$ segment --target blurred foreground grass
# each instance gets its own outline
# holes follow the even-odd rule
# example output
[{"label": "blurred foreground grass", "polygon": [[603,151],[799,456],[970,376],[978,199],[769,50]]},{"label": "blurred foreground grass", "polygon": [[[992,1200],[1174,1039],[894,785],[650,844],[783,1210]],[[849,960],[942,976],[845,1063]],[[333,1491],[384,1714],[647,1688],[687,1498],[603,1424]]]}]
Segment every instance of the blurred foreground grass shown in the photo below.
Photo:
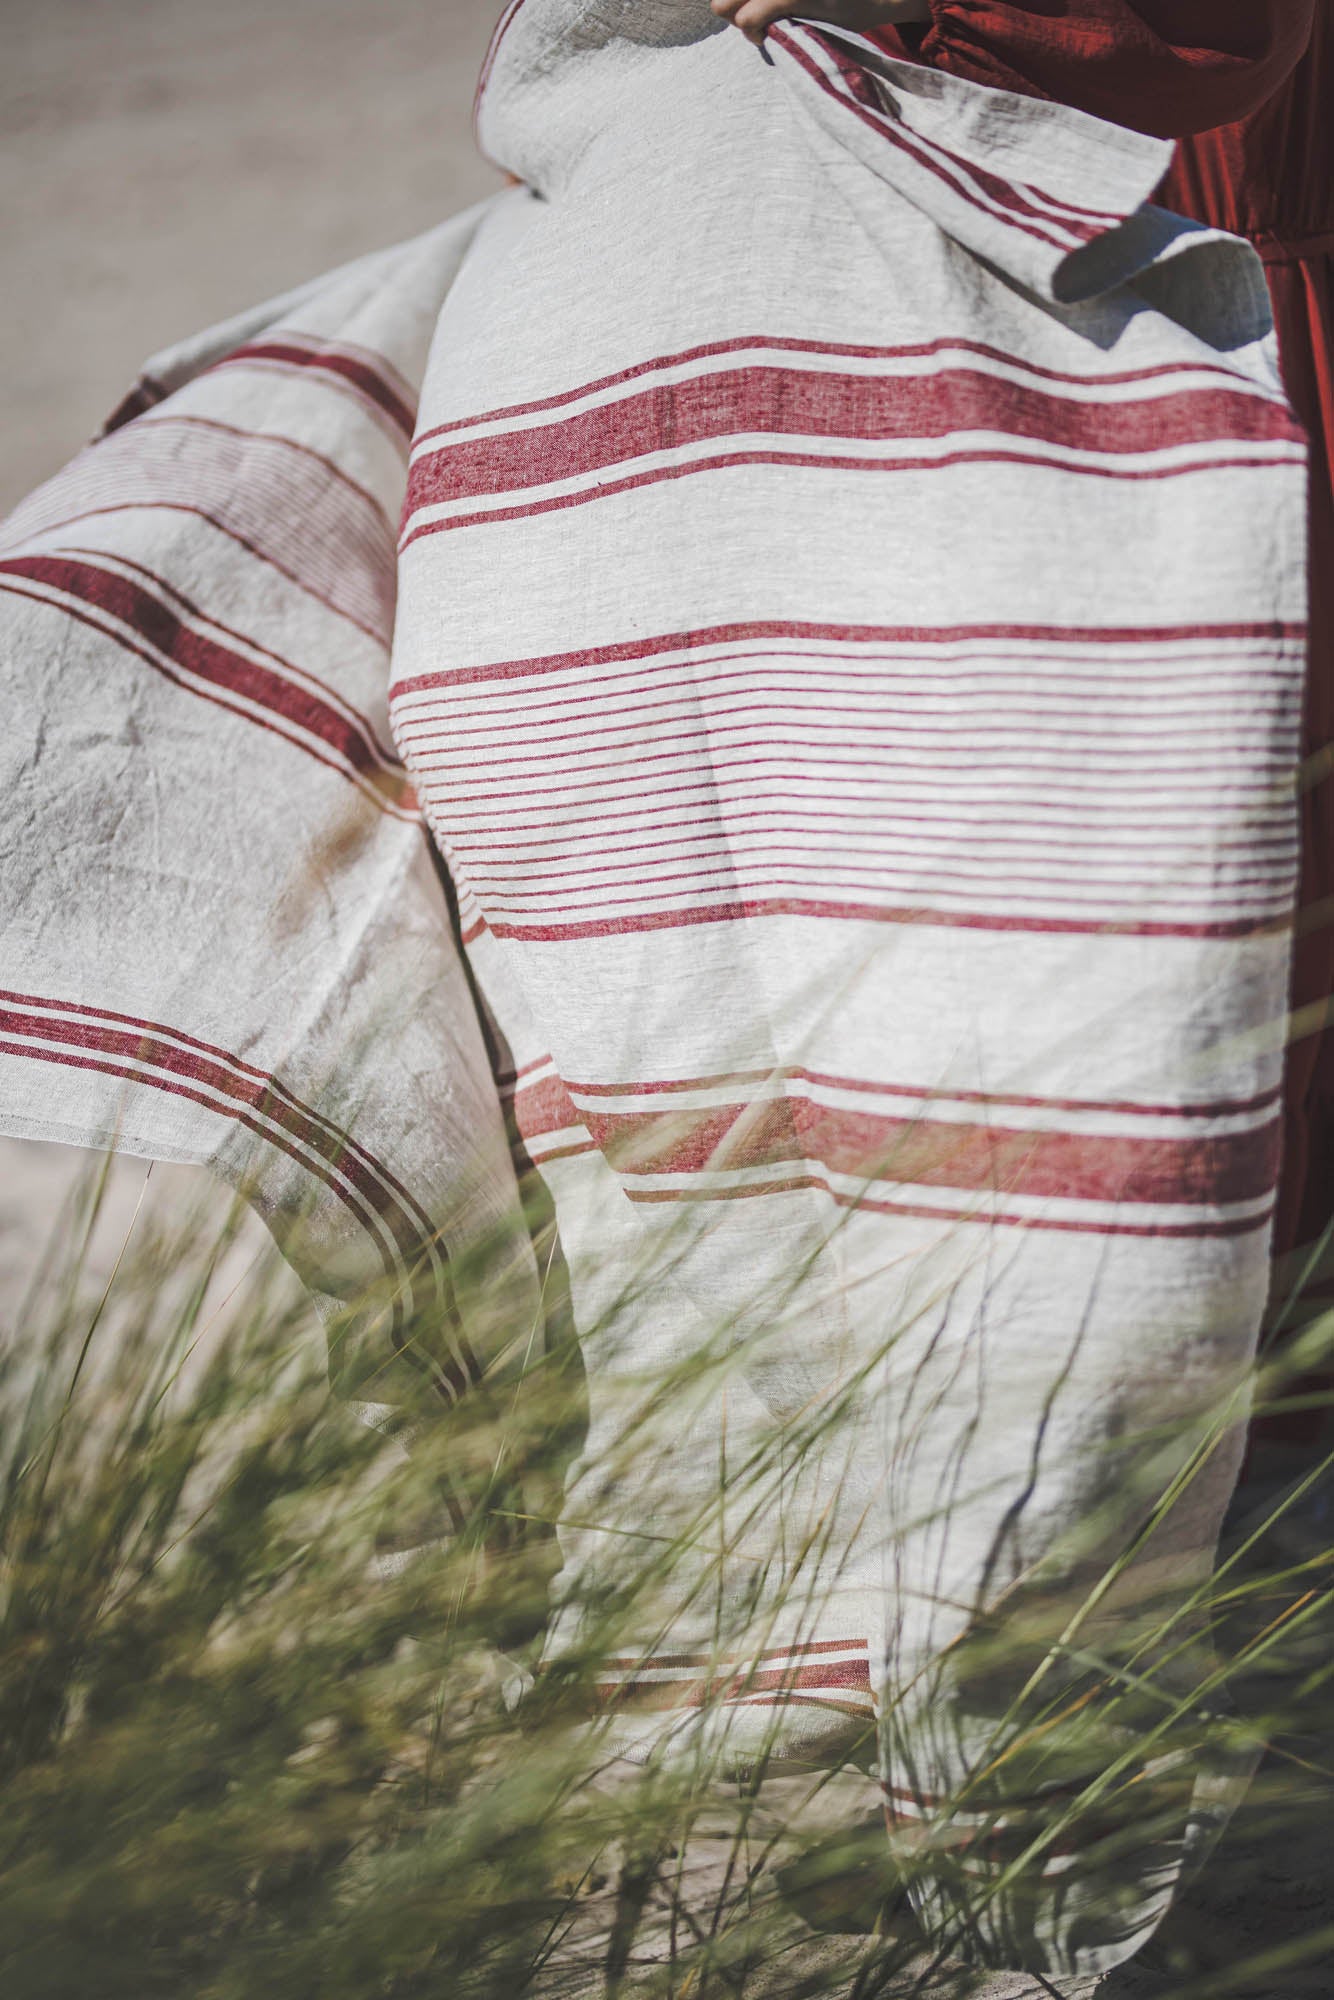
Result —
[{"label": "blurred foreground grass", "polygon": [[[1000,1996],[1095,1990],[967,1970],[909,1912],[868,1770],[726,1778],[707,1759],[627,1773],[589,1719],[598,1661],[631,1629],[682,1549],[634,1553],[600,1602],[581,1607],[589,1637],[556,1673],[534,1675],[556,1563],[549,1519],[570,1443],[571,1382],[560,1370],[538,1377],[515,1449],[512,1401],[466,1400],[438,1436],[468,1525],[446,1542],[386,1561],[384,1544],[432,1543],[442,1510],[437,1457],[363,1428],[329,1392],[323,1348],[277,1254],[261,1260],[220,1301],[215,1280],[236,1228],[211,1208],[168,1230],[149,1213],[132,1228],[109,1284],[90,1284],[85,1257],[105,1181],[94,1165],[53,1237],[0,1378],[0,1991],[10,2000],[159,1996],[281,2000],[554,1996]],[[1204,1612],[1245,1725],[1270,1745],[1245,1807],[1144,1958],[1096,1987],[1100,1995],[1280,2000],[1334,1991],[1334,1630],[1328,1477],[1309,1456],[1245,1498]],[[1160,1704],[1132,1711],[1154,1749],[1171,1749]],[[768,1467],[748,1465],[742,1500],[762,1510]],[[1220,1680],[1188,1710],[1194,1746]],[[658,1385],[655,1400],[708,1391],[697,1382]]]}]

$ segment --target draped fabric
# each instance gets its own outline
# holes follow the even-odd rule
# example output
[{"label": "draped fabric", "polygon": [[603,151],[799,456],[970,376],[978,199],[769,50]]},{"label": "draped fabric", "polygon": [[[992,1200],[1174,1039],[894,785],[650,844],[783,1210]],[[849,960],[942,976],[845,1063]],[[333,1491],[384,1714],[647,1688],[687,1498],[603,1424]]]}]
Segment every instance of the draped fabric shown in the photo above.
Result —
[{"label": "draped fabric", "polygon": [[[1334,274],[1334,10],[1327,0],[1244,0],[1186,8],[1173,0],[1076,0],[1059,10],[1027,0],[939,0],[931,33],[914,50],[920,59],[983,83],[1054,99],[1122,123],[1183,137],[1158,200],[1168,207],[1253,241],[1265,262],[1288,393],[1311,439],[1311,646],[1305,744],[1308,773],[1303,802],[1303,922],[1297,948],[1293,1000],[1299,1034],[1289,1063],[1282,1191],[1275,1246],[1281,1256],[1319,1243],[1334,1219],[1334,1031],[1322,1026],[1334,989],[1334,777]],[[1327,1294],[1298,1263],[1313,1299]]]},{"label": "draped fabric", "polygon": [[[538,1287],[488,1063],[415,800],[387,731],[386,680],[396,594],[395,530],[426,347],[443,298],[478,224],[474,213],[401,250],[376,256],[156,358],[113,418],[107,434],[17,509],[0,532],[0,601],[5,659],[3,926],[0,1008],[0,1115],[8,1132],[209,1165],[254,1199],[332,1327],[339,1380],[368,1413],[390,1416],[417,1402],[418,1377],[448,1404],[502,1358],[517,1325],[531,1324]],[[467,1324],[451,1270],[476,1241],[490,1248],[494,1284]]]},{"label": "draped fabric", "polygon": [[[457,1307],[425,1355],[451,1398],[529,1339],[536,1309],[501,1116],[552,1202],[589,1378],[589,1439],[566,1494],[553,1661],[613,1592],[623,1551],[668,1550],[643,1627],[598,1672],[617,1744],[639,1758],[716,1727],[732,1761],[839,1762],[871,1724],[894,1839],[964,1856],[918,1882],[923,1910],[970,1926],[992,1959],[1084,1974],[1132,1953],[1217,1816],[1213,1782],[1190,1766],[1170,1827],[1139,1843],[1126,1898],[1104,1893],[1105,1822],[1073,1822],[1022,1910],[986,1882],[1094,1772],[1015,1757],[978,1795],[1010,1710],[974,1667],[973,1636],[1074,1629],[1103,1658],[1166,1616],[1175,1673],[1236,1469],[1233,1405],[1263,1313],[1277,1170],[1305,615],[1305,445],[1279,384],[1259,262],[1243,244],[1146,206],[1168,162],[1160,140],[891,58],[866,38],[785,22],[763,57],[697,0],[516,0],[492,44],[478,109],[483,147],[527,184],[432,237],[325,284],[156,368],[116,430],[14,517],[0,562],[15,717],[4,734],[9,998],[0,1082],[9,1129],[209,1160],[245,1179],[316,1285],[338,1295],[370,1257],[392,1185],[410,1277],[484,1245],[504,1284]],[[1149,1529],[1155,1495],[1215,1429],[1188,1500]],[[418,804],[456,898],[460,948],[427,861]]]}]

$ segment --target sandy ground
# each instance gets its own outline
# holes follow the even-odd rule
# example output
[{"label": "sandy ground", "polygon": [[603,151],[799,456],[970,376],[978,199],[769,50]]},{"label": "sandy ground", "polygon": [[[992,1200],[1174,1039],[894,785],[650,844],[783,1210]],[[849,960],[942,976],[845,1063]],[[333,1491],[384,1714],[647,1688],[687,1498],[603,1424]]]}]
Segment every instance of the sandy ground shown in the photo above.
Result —
[{"label": "sandy ground", "polygon": [[0,198],[4,203],[5,310],[0,331],[0,507],[7,506],[84,440],[155,348],[372,247],[412,235],[486,192],[496,180],[472,149],[470,110],[474,81],[500,0],[35,0],[0,0]]}]

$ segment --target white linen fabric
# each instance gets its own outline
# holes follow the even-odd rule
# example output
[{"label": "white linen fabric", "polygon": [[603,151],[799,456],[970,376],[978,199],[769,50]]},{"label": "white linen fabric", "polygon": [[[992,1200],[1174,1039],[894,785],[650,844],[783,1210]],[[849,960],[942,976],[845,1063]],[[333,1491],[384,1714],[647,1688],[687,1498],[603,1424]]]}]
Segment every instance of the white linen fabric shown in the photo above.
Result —
[{"label": "white linen fabric", "polygon": [[[1074,1633],[1089,1654],[1187,1607],[1207,1568],[1236,1467],[1236,1426],[1220,1421],[1252,1355],[1266,1288],[1296,849],[1294,787],[1304,663],[1304,444],[1280,390],[1261,269],[1248,248],[1150,206],[1170,149],[1071,112],[892,62],[859,36],[784,22],[761,54],[694,0],[518,0],[499,26],[478,99],[482,145],[525,184],[455,224],[159,363],[123,423],[13,518],[0,557],[16,704],[7,732],[5,1127],[202,1161],[247,1179],[318,1292],[353,1295],[369,1258],[443,1287],[450,1258],[485,1240],[504,1281],[450,1314],[426,1357],[448,1398],[525,1350],[538,1306],[500,1104],[552,1201],[589,1374],[590,1434],[566,1498],[557,1658],[628,1545],[665,1550],[652,1621],[600,1669],[623,1747],[637,1757],[705,1728],[730,1756],[837,1761],[878,1717],[879,1776],[902,1851],[947,1816],[963,1857],[918,1882],[922,1909],[963,1919],[991,1955],[1083,1974],[1133,1951],[1217,1814],[1204,1778],[1119,1905],[1106,1895],[1089,1828],[1047,1858],[1042,1895],[1022,1912],[984,1887],[1035,1824],[1004,1786],[976,1794],[1003,1718],[972,1651],[981,1632]],[[456,894],[466,979],[423,841],[415,795]],[[1211,1434],[1183,1502],[1148,1530],[1155,1496]],[[1030,1780],[1046,1804],[1089,1775],[1051,1760]]]}]

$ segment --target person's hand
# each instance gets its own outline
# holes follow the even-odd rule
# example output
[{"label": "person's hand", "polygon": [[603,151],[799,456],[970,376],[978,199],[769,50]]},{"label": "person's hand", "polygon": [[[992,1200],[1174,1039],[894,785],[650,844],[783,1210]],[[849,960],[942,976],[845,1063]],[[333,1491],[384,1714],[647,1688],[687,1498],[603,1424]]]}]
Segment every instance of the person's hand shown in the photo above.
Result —
[{"label": "person's hand", "polygon": [[928,22],[931,18],[930,0],[711,0],[712,12],[736,26],[755,44],[761,45],[769,28],[778,20],[793,17],[824,21],[862,31],[902,24]]}]

